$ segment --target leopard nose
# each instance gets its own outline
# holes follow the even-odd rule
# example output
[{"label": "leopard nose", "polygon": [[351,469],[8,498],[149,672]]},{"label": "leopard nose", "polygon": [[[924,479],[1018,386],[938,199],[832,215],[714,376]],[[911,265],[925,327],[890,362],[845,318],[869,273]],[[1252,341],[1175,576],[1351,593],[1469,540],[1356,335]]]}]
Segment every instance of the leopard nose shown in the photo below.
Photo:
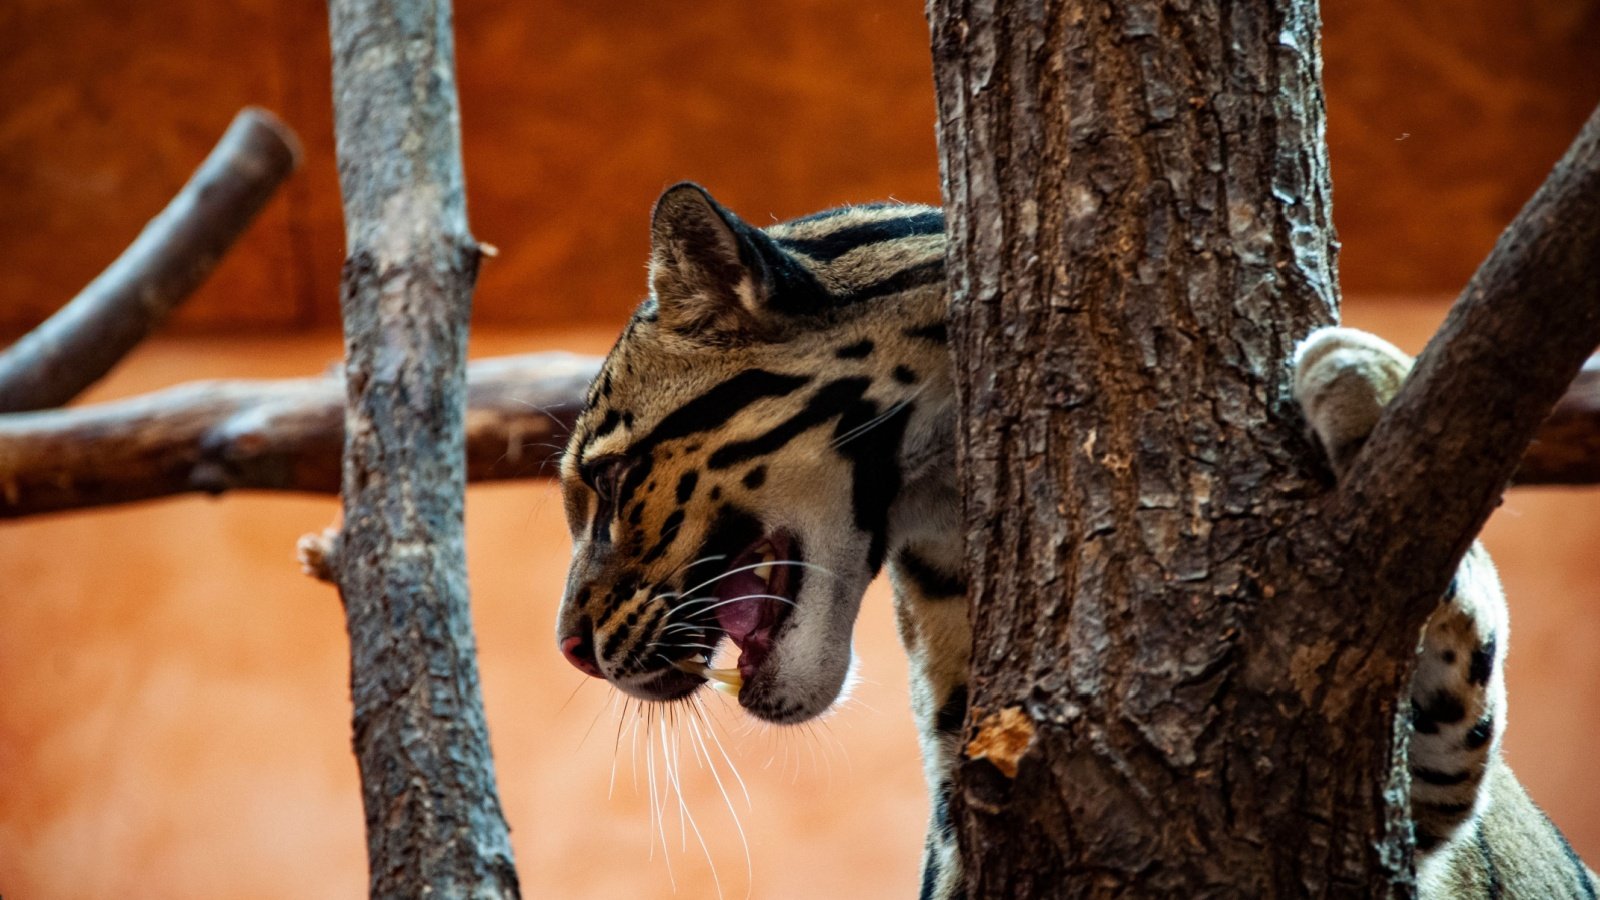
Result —
[{"label": "leopard nose", "polygon": [[565,637],[560,642],[560,648],[564,656],[575,668],[592,677],[603,678],[595,658],[592,638],[586,625],[582,634]]}]

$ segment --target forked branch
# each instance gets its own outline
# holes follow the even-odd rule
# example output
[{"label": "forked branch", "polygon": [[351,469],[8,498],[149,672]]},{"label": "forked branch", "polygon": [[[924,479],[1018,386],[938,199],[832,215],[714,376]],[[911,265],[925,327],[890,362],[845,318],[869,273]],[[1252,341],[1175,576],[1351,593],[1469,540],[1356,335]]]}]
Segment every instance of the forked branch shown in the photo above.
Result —
[{"label": "forked branch", "polygon": [[104,375],[194,292],[297,165],[300,145],[291,130],[268,112],[249,107],[238,114],[221,140],[176,196],[147,226],[115,262],[58,312],[0,355],[0,413],[60,407]]},{"label": "forked branch", "polygon": [[[1404,598],[1405,608],[1394,612],[1419,624],[1433,607],[1462,554],[1497,502],[1535,433],[1600,340],[1600,110],[1596,111],[1542,186],[1500,238],[1418,360],[1409,379],[1387,409],[1343,483],[1331,521],[1348,530],[1349,571],[1368,573],[1376,595]],[[1417,527],[1418,511],[1424,511],[1428,527]]]}]

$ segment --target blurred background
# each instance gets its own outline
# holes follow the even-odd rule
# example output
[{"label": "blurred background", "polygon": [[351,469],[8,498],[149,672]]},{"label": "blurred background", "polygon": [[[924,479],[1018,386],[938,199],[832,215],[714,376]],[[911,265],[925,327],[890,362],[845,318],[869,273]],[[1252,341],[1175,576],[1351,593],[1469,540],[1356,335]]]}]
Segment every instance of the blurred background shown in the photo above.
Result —
[{"label": "blurred background", "polygon": [[[0,892],[12,897],[355,897],[365,890],[362,814],[349,744],[346,642],[336,592],[301,576],[293,562],[294,539],[334,520],[334,499],[235,495],[55,516],[0,526]],[[921,5],[805,0],[601,3],[456,0],[459,80],[472,230],[501,253],[485,263],[475,300],[474,355],[557,349],[602,353],[643,291],[648,208],[664,185],[693,177],[755,224],[863,199],[939,200],[930,64]],[[551,636],[568,546],[552,487],[526,482],[471,490],[467,526],[477,632],[501,793],[529,897],[912,897],[926,803],[886,591],[875,586],[857,635],[864,684],[837,715],[801,730],[753,727],[713,698],[700,729],[641,722],[560,660]],[[134,394],[196,378],[297,376],[319,371],[338,356],[337,285],[343,241],[333,158],[325,11],[315,0],[126,3],[121,0],[5,0],[0,16],[0,339],[11,340],[55,310],[113,259],[180,186],[242,105],[261,104],[285,118],[306,145],[304,165],[167,332],[140,349],[84,402]],[[1329,127],[1347,321],[1419,349],[1456,293],[1600,97],[1600,0],[1328,3],[1324,41]],[[1590,748],[1600,737],[1600,520],[1591,491],[1513,491],[1485,534],[1512,599],[1510,759],[1533,794],[1592,864],[1600,860],[1600,789]],[[727,748],[704,764],[695,737],[708,730]]]}]

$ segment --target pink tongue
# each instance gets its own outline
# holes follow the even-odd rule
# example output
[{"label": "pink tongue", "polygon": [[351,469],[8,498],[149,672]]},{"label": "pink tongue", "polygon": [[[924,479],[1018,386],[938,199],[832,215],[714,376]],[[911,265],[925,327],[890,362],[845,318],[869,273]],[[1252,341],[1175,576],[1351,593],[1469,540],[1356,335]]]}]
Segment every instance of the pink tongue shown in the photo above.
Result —
[{"label": "pink tongue", "polygon": [[742,647],[750,636],[760,625],[764,607],[763,599],[733,599],[768,593],[766,583],[752,572],[741,572],[719,581],[716,594],[721,602],[716,609],[719,625],[735,643]]}]

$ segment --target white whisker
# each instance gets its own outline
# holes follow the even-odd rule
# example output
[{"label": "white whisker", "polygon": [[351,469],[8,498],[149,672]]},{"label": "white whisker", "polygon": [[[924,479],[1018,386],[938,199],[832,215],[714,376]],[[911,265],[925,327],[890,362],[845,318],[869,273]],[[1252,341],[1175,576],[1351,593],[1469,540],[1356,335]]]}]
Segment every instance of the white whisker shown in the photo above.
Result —
[{"label": "white whisker", "polygon": [[741,572],[749,571],[771,565],[797,566],[815,570],[831,578],[838,578],[835,574],[823,567],[807,562],[791,560],[772,560],[774,561],[750,564],[732,569],[690,588],[680,591],[680,595],[693,594],[700,590],[725,578]]},{"label": "white whisker", "polygon": [[[668,749],[665,722],[661,733],[663,753],[670,758],[671,764],[668,770],[672,785],[678,796],[680,811],[680,830],[683,840],[682,849],[686,850],[686,838],[688,830],[692,831],[706,858],[717,894],[718,900],[723,900],[723,893],[717,868],[701,831],[693,815],[689,813],[679,777],[679,758],[677,736],[675,731],[671,750]],[[686,821],[689,829],[683,828]]]},{"label": "white whisker", "polygon": [[710,602],[711,605],[696,610],[701,613],[707,612],[729,604],[755,599],[769,599],[793,606],[797,605],[794,601],[778,595],[764,594],[748,594],[724,600],[716,597],[702,598],[683,605],[681,609],[696,608]]},{"label": "white whisker", "polygon": [[[741,844],[746,864],[747,898],[753,886],[753,867],[748,840],[738,814],[712,759],[695,718],[704,720],[700,708],[697,703],[692,709],[696,713],[687,720],[693,741],[698,744],[697,759],[704,753],[705,767],[709,769],[736,828]],[[729,759],[730,770],[737,776],[736,770]],[[707,723],[708,730],[712,727]]]},{"label": "white whisker", "polygon": [[571,431],[571,426],[565,423],[562,416],[549,408],[523,399],[512,397],[511,401],[535,410],[549,418],[553,424],[560,428],[563,434],[570,435]]},{"label": "white whisker", "polygon": [[840,436],[834,439],[830,446],[837,448],[858,437],[886,421],[911,404],[914,399],[926,388],[930,382],[926,382],[901,400],[889,406],[886,411]]}]

